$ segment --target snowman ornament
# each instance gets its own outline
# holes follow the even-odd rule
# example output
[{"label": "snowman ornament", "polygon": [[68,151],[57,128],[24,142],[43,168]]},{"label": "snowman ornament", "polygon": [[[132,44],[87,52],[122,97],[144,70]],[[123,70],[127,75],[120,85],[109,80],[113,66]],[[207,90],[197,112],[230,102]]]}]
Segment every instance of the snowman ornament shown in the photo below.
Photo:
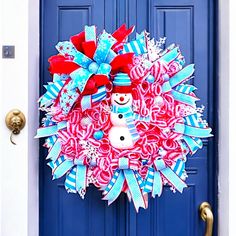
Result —
[{"label": "snowman ornament", "polygon": [[123,149],[128,149],[133,148],[134,144],[139,139],[139,135],[136,128],[135,124],[134,115],[132,108],[132,104],[133,100],[131,92],[131,83],[130,79],[128,75],[123,73],[118,73],[115,78],[113,82],[114,85],[113,90],[111,97],[111,104],[112,106],[111,111],[110,118],[112,125],[113,125],[109,131],[108,136],[109,140],[111,144],[114,148]]}]

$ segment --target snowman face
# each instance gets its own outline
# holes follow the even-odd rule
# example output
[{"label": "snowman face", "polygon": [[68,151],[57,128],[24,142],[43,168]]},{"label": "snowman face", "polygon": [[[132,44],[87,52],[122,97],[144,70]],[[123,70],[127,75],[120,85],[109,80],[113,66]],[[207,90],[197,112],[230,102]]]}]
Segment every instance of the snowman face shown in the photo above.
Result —
[{"label": "snowman face", "polygon": [[130,93],[113,93],[111,97],[111,104],[114,105],[122,107],[123,106],[131,106],[132,104],[133,99],[132,98],[132,94]]}]

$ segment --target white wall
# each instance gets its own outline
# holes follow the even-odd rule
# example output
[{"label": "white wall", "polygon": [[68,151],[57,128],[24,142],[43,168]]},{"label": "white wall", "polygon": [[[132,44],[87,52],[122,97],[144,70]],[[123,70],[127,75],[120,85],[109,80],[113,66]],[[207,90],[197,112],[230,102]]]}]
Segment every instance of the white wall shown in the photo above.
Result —
[{"label": "white wall", "polygon": [[[218,227],[220,236],[225,236],[229,235],[229,177],[229,62],[229,1],[221,0],[219,2],[219,66],[219,122],[220,126],[219,135],[219,209],[218,207],[219,215],[219,223]],[[232,236],[236,234],[234,233]]]},{"label": "white wall", "polygon": [[[10,0],[0,0],[0,45],[15,45],[16,59],[4,59],[0,58],[0,150],[1,150],[0,163],[0,235],[5,236],[36,236],[38,232],[38,179],[38,164],[37,141],[33,140],[33,135],[37,126],[38,116],[36,106],[36,100],[38,96],[38,67],[39,19],[39,5],[38,0],[33,1],[27,0]],[[12,145],[9,140],[10,132],[6,127],[4,121],[6,113],[13,108],[18,108],[24,112],[27,120],[26,126],[19,136],[15,137],[16,146]]]},{"label": "white wall", "polygon": [[[16,57],[14,60],[10,59],[0,59],[0,148],[1,152],[0,161],[0,236],[38,236],[38,150],[37,141],[32,138],[37,127],[38,113],[36,107],[36,102],[38,95],[38,90],[39,30],[39,0],[0,0],[0,47],[4,44],[11,44],[16,46]],[[235,43],[236,39],[235,31],[233,31],[233,23],[236,19],[236,0],[219,0],[219,13],[220,21],[219,26],[220,38],[220,66],[219,70],[220,80],[220,108],[219,112],[220,130],[219,150],[220,154],[219,185],[219,236],[225,236],[229,235],[232,236],[236,235],[235,219],[236,213],[236,193],[235,189],[236,173],[234,166],[236,166],[235,136],[236,128],[235,122],[236,98],[236,78],[234,78],[234,69],[236,62],[233,55],[236,55]],[[19,108],[25,113],[27,120],[27,124],[25,128],[19,136],[15,138],[18,146],[13,146],[9,140],[10,132],[6,129],[4,121],[5,115],[11,108]],[[229,18],[231,23],[229,27],[228,23]],[[231,187],[229,190],[229,183]]]},{"label": "white wall", "polygon": [[236,217],[236,190],[235,186],[236,176],[236,135],[235,137],[236,131],[236,72],[235,74],[236,60],[235,58],[236,54],[236,45],[235,47],[236,39],[236,31],[235,27],[236,17],[236,0],[230,0],[230,10],[229,14],[230,20],[230,26],[229,24],[230,29],[229,46],[230,44],[229,52],[230,50],[229,57],[229,62],[230,68],[229,72],[230,80],[230,91],[229,104],[230,106],[229,113],[229,164],[230,162],[229,169],[229,205],[230,203],[229,212],[229,224],[230,226],[229,231],[231,236],[236,235],[235,219]]}]

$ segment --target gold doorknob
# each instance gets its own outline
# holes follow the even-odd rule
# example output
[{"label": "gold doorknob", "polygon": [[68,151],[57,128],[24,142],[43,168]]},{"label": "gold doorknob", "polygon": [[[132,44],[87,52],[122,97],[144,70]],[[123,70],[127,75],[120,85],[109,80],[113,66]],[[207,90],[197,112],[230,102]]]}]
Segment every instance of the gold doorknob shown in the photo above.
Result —
[{"label": "gold doorknob", "polygon": [[19,110],[18,109],[14,109],[10,111],[7,114],[5,119],[6,125],[8,128],[9,129],[12,131],[10,136],[10,140],[15,146],[16,144],[12,138],[13,134],[17,135],[17,133],[18,135],[23,128],[24,128],[26,121],[24,114]]},{"label": "gold doorknob", "polygon": [[211,209],[211,205],[207,202],[203,202],[199,207],[200,217],[201,215],[202,220],[206,222],[206,225],[205,236],[212,236],[213,227],[213,223],[214,219],[213,214]]}]

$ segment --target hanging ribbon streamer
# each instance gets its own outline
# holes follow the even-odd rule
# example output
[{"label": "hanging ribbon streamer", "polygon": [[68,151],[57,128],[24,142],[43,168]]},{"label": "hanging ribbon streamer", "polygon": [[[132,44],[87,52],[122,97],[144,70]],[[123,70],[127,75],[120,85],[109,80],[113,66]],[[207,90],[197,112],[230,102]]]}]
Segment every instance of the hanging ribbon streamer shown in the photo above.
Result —
[{"label": "hanging ribbon streamer", "polygon": [[174,128],[175,130],[175,132],[183,134],[183,140],[184,140],[191,151],[192,155],[193,154],[200,148],[202,148],[202,142],[200,138],[212,137],[211,136],[213,135],[210,134],[212,130],[201,122],[199,122],[199,118],[197,113],[195,113],[184,118],[185,123],[176,123]]},{"label": "hanging ribbon streamer", "polygon": [[135,174],[135,171],[130,167],[128,158],[122,157],[124,158],[119,158],[118,163],[118,168],[115,172],[110,182],[107,186],[103,194],[105,195],[103,199],[104,200],[108,200],[108,204],[110,205],[113,201],[115,201],[120,194],[122,190],[124,184],[126,180],[131,196],[132,199],[136,210],[138,213],[139,207],[146,208],[146,207],[143,194],[138,180]]},{"label": "hanging ribbon streamer", "polygon": [[188,186],[184,183],[184,181],[176,174],[177,173],[170,168],[165,162],[162,158],[157,158],[154,162],[154,168],[149,168],[148,172],[144,189],[144,192],[152,192],[152,196],[155,197],[155,195],[156,195],[160,196],[162,192],[163,188],[163,177],[177,190],[181,193],[182,193],[183,189]]}]

